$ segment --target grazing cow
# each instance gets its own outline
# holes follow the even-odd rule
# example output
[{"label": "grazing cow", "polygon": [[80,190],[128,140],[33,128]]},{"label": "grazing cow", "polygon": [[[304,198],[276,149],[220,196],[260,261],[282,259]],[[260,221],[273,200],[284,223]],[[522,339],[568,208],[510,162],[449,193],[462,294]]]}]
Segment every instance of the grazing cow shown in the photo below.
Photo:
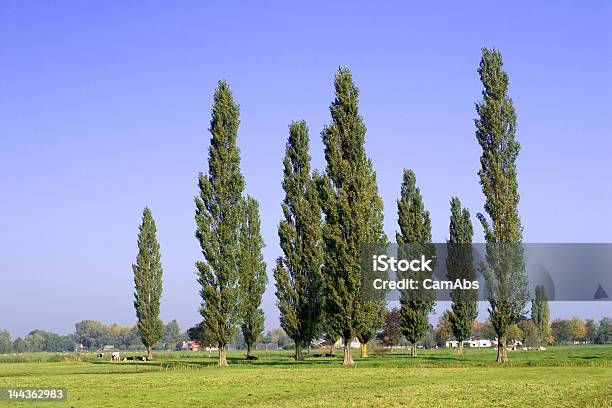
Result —
[{"label": "grazing cow", "polygon": [[100,359],[102,359],[104,357],[104,353],[98,353],[97,357]]},{"label": "grazing cow", "polygon": [[539,348],[540,351],[544,351],[547,349],[545,347],[541,346]]},{"label": "grazing cow", "polygon": [[120,353],[118,352],[112,352],[111,356],[111,360],[114,361],[120,361]]}]

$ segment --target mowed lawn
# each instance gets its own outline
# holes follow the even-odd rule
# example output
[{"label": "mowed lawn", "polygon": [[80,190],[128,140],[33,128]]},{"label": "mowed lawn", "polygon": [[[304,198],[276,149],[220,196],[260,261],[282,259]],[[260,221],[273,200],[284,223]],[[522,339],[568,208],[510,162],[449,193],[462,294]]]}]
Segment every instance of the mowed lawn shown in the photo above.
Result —
[{"label": "mowed lawn", "polygon": [[[127,407],[142,406],[184,407],[189,406],[416,406],[441,407],[458,406],[541,407],[612,406],[612,346],[552,347],[545,351],[519,351],[509,353],[511,363],[500,368],[495,362],[495,350],[467,350],[466,356],[460,357],[450,350],[421,350],[419,358],[411,358],[403,351],[373,355],[367,360],[356,359],[357,367],[343,368],[338,359],[307,358],[305,362],[293,363],[288,352],[260,352],[258,362],[242,361],[242,353],[230,353],[230,367],[221,369],[214,366],[214,358],[208,358],[207,353],[159,353],[154,362],[120,362],[98,361],[91,355],[84,361],[63,361],[63,356],[33,355],[0,357],[0,387],[65,387],[68,391],[68,401],[61,403],[33,403],[37,407],[52,406],[96,407],[115,406]],[[7,362],[12,361],[33,361],[46,359],[57,360],[52,362]],[[27,406],[23,403],[11,403],[10,406]]]}]

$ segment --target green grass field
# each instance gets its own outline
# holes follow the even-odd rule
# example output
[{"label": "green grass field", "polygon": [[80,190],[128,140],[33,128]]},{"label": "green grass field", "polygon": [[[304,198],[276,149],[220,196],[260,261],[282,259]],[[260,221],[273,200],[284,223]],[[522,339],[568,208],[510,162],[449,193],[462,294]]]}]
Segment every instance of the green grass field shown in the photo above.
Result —
[{"label": "green grass field", "polygon": [[[403,350],[385,353],[373,353],[368,360],[361,360],[355,352],[356,367],[342,368],[340,359],[308,358],[297,364],[290,359],[290,352],[258,352],[259,361],[244,362],[242,352],[229,353],[229,368],[215,368],[216,360],[205,353],[158,353],[154,362],[123,362],[97,361],[94,354],[81,357],[73,355],[33,354],[18,356],[0,356],[0,387],[65,387],[69,393],[67,402],[37,403],[33,406],[115,407],[154,406],[172,407],[201,406],[348,406],[481,407],[543,407],[612,406],[612,346],[551,347],[545,351],[520,351],[508,353],[512,363],[500,368],[495,362],[495,349],[469,349],[464,357],[460,357],[450,350],[421,350],[418,358],[412,358]],[[26,402],[3,403],[12,406],[28,406]]]}]

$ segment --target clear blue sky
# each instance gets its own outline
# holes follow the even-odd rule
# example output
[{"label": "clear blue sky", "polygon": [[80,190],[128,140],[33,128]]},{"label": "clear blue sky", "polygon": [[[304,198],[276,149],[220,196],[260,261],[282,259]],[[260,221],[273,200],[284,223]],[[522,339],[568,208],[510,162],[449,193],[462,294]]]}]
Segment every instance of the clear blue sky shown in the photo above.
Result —
[{"label": "clear blue sky", "polygon": [[[496,47],[502,51],[519,120],[517,136],[523,147],[518,162],[521,198],[520,209],[527,242],[612,242],[612,62],[612,7],[609,2],[535,2],[501,6],[496,2],[390,2],[359,5],[355,2],[255,2],[229,6],[229,2],[2,1],[0,5],[0,295],[0,326],[16,336],[35,328],[68,333],[81,318],[132,324],[135,320],[131,263],[135,260],[137,230],[143,206],[150,205],[157,222],[165,272],[161,317],[166,321],[176,317],[183,328],[199,320],[199,298],[193,263],[201,257],[194,233],[194,203],[197,172],[207,170],[208,127],[214,86],[219,79],[228,79],[241,110],[239,141],[248,193],[260,200],[268,272],[280,251],[275,230],[280,217],[282,159],[289,121],[304,118],[310,127],[314,168],[324,167],[319,132],[330,119],[328,107],[333,97],[333,77],[339,65],[349,66],[361,91],[361,112],[368,128],[367,151],[374,163],[385,208],[385,228],[390,237],[396,231],[396,206],[403,168],[413,168],[432,217],[434,240],[443,241],[447,235],[450,195],[459,195],[474,214],[482,210],[483,198],[477,179],[480,151],[474,135],[474,103],[479,100],[481,88],[476,71],[482,46]],[[612,311],[609,303],[553,305],[553,317],[581,316],[598,318]],[[268,328],[279,325],[271,281],[264,302]]]}]

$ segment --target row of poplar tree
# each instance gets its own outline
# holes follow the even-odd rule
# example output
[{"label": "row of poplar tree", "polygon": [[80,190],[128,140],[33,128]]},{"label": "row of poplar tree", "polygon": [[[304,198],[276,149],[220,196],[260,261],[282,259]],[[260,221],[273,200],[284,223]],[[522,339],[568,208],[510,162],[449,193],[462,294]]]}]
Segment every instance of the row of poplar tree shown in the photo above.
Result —
[{"label": "row of poplar tree", "polygon": [[[362,345],[362,357],[367,357],[367,342],[374,338],[383,321],[386,303],[361,297],[360,252],[364,244],[384,244],[389,241],[383,229],[383,203],[378,193],[376,175],[364,148],[366,129],[358,108],[359,91],[348,68],[339,68],[335,78],[335,100],[330,104],[331,122],[321,132],[326,163],[324,171],[311,171],[308,127],[304,121],[291,122],[285,151],[282,187],[286,195],[281,205],[283,214],[278,230],[282,252],[273,271],[282,329],[295,341],[295,359],[303,359],[302,348],[321,337],[332,343],[340,337],[344,340],[344,365],[353,365],[351,342],[356,336]],[[249,350],[263,330],[264,316],[260,306],[267,282],[257,199],[244,195],[245,182],[240,170],[240,157],[237,142],[239,109],[226,82],[220,81],[215,92],[209,131],[211,135],[207,174],[199,173],[199,194],[195,199],[196,234],[204,259],[196,263],[204,330],[219,346],[219,366],[227,365],[226,348],[239,325]],[[522,227],[517,211],[519,199],[515,164],[520,147],[515,139],[516,117],[512,101],[508,95],[508,76],[503,70],[502,57],[497,50],[483,48],[478,72],[483,85],[482,99],[476,106],[476,138],[482,148],[480,180],[486,200],[484,208],[489,217],[478,213],[488,245],[515,244],[522,242]],[[149,352],[163,331],[159,315],[159,301],[162,289],[160,251],[155,235],[155,223],[149,209],[145,208],[138,240],[139,254],[134,266],[135,304],[141,337]],[[490,319],[499,339],[498,362],[506,361],[505,335],[507,328],[521,317],[528,298],[526,277],[520,265],[511,270],[487,275]],[[397,201],[399,230],[395,238],[399,244],[431,244],[431,221],[412,171],[404,170],[400,197]],[[473,228],[468,211],[456,196],[450,200],[449,278],[472,278],[471,255],[460,249],[472,242]],[[412,344],[412,355],[416,355],[416,344],[427,330],[435,300],[401,295],[401,331]],[[477,313],[476,292],[457,291],[450,294],[453,301],[450,321],[457,340],[469,339],[472,325]]]}]

